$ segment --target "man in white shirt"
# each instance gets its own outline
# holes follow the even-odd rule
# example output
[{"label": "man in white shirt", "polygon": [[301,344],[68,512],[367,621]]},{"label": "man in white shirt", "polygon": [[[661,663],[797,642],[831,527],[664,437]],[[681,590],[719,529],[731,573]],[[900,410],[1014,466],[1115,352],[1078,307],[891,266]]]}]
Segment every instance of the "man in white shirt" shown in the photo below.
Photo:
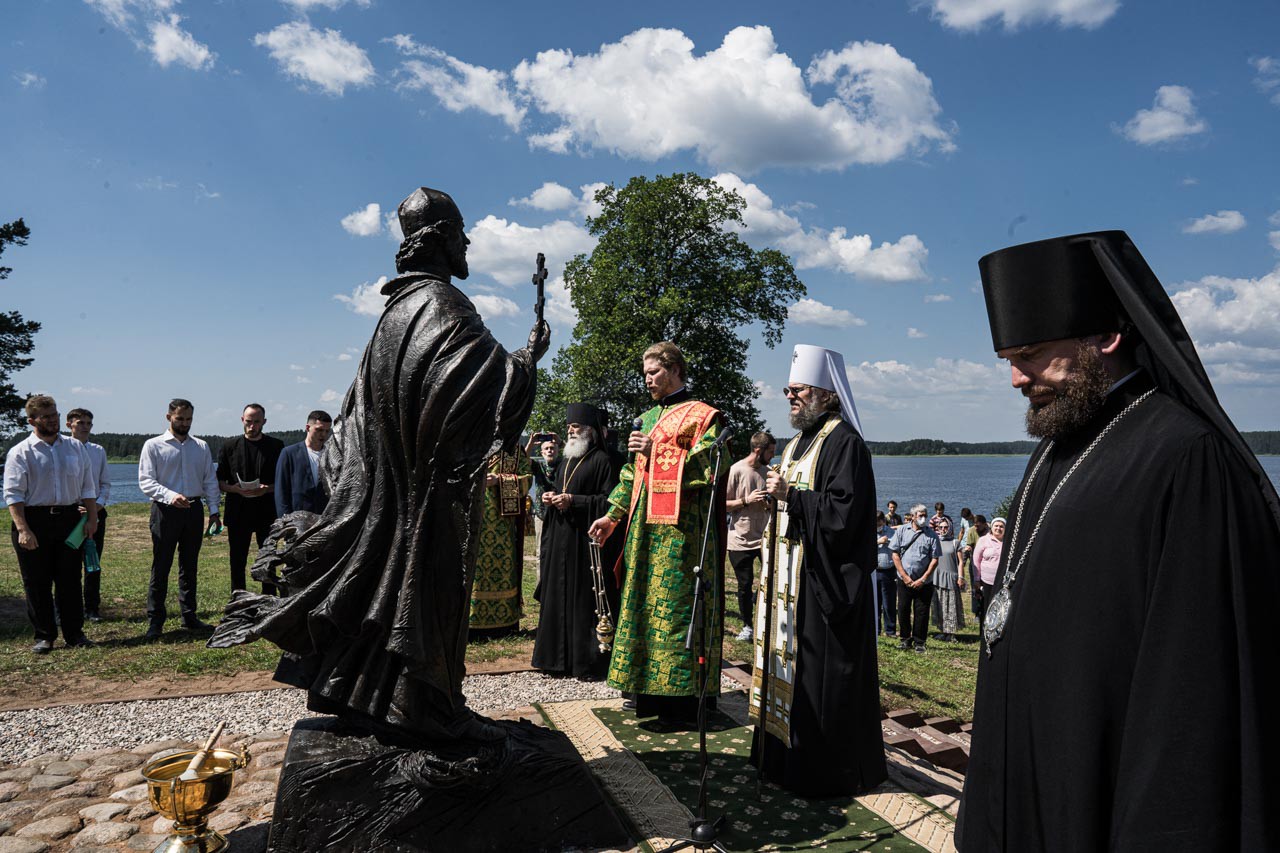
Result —
[{"label": "man in white shirt", "polygon": [[60,435],[56,401],[46,395],[32,395],[25,405],[28,423],[33,427],[33,434],[7,451],[3,485],[4,499],[12,517],[12,537],[24,588],[28,615],[35,632],[34,654],[46,654],[51,651],[58,632],[55,599],[65,642],[70,647],[95,645],[83,635],[79,552],[64,542],[80,522],[81,507],[87,515],[85,536],[92,536],[97,529],[96,492],[89,456],[79,441]]},{"label": "man in white shirt", "polygon": [[152,502],[150,524],[153,546],[153,558],[148,599],[149,628],[144,636],[148,641],[160,638],[167,615],[165,605],[169,575],[176,550],[179,562],[178,598],[183,623],[190,630],[211,631],[213,627],[197,618],[197,575],[198,557],[205,528],[202,498],[209,504],[209,526],[220,526],[219,507],[220,491],[213,459],[207,444],[190,434],[194,404],[178,397],[170,402],[166,418],[170,426],[165,433],[147,440],[141,451],[139,466],[139,488]]},{"label": "man in white shirt", "polygon": [[91,622],[101,622],[100,607],[101,559],[104,547],[107,511],[106,506],[110,496],[110,479],[106,451],[101,445],[88,441],[93,425],[93,412],[83,408],[74,408],[66,415],[66,425],[72,437],[83,444],[91,462],[91,471],[96,485],[97,531],[92,537],[99,560],[97,566],[92,567],[86,561],[83,582],[84,618]]}]

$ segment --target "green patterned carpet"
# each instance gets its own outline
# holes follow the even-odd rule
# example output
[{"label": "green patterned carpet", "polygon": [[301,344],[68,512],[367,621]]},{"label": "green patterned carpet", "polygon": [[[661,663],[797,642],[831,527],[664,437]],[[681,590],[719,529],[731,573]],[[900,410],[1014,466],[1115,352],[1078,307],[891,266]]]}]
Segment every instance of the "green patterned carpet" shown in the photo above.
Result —
[{"label": "green patterned carpet", "polygon": [[[708,734],[708,811],[711,818],[727,812],[726,828],[719,841],[734,851],[774,850],[893,851],[924,851],[919,845],[897,834],[889,822],[850,798],[808,800],[794,796],[771,784],[764,785],[762,799],[756,796],[755,770],[749,763],[752,731],[721,713],[712,713]],[[632,712],[602,708],[593,711],[598,718],[690,811],[696,811],[698,787],[698,732],[673,730],[654,719],[637,720]]]}]

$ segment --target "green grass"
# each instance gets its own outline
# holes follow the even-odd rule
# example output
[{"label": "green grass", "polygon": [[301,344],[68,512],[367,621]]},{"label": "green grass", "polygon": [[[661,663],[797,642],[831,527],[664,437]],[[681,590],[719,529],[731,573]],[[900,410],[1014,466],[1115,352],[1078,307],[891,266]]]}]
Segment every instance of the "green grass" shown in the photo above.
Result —
[{"label": "green grass", "polygon": [[[148,626],[145,611],[151,552],[147,504],[121,504],[110,507],[102,582],[103,623],[86,623],[86,633],[101,645],[97,648],[69,650],[59,644],[52,654],[37,657],[29,651],[32,640],[16,558],[10,543],[10,516],[0,511],[0,678],[7,683],[28,683],[45,677],[86,676],[114,680],[171,675],[213,676],[275,669],[280,650],[264,641],[225,650],[206,649],[203,638],[177,628],[176,564],[171,574],[167,631],[160,643],[144,644],[139,639]],[[978,651],[976,624],[971,621],[959,644],[947,645],[931,641],[925,654],[897,650],[896,643],[881,639],[879,653],[882,704],[887,708],[910,706],[925,714],[971,720]],[[468,646],[467,663],[474,664],[513,658],[529,661],[540,608],[531,595],[536,582],[534,564],[526,561],[524,576],[525,612],[518,631],[504,638],[474,641]],[[198,613],[203,620],[217,622],[230,591],[226,536],[206,539],[199,556]],[[723,653],[725,660],[751,661],[752,645],[733,639],[742,625],[736,604],[736,582],[730,569],[726,579],[726,614]],[[526,537],[526,556],[533,556],[533,536]]]}]

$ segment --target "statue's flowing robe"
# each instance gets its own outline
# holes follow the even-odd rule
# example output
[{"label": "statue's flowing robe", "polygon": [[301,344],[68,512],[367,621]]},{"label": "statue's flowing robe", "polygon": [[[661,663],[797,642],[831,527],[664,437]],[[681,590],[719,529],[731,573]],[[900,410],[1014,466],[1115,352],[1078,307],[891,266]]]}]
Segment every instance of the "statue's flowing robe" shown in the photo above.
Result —
[{"label": "statue's flowing robe", "polygon": [[[554,491],[572,496],[571,506],[563,511],[546,505],[543,526],[540,576],[535,596],[541,607],[532,663],[538,669],[582,678],[603,679],[611,653],[600,650],[596,634],[596,597],[590,562],[588,527],[608,510],[608,496],[618,481],[609,455],[600,447],[594,447],[580,458],[563,460],[555,476]],[[613,571],[618,549],[608,547],[621,536],[608,542],[601,557],[604,591],[614,619],[618,611],[618,588]]]},{"label": "statue's flowing robe", "polygon": [[237,594],[209,645],[219,647],[266,638],[287,651],[277,678],[308,689],[311,708],[431,737],[452,736],[451,726],[469,717],[461,689],[485,465],[494,452],[517,441],[532,406],[535,389],[534,361],[527,349],[508,354],[492,337],[467,297],[449,283],[423,274],[406,274],[383,287],[389,297],[321,458],[322,477],[332,497],[320,519],[275,557],[286,598]]},{"label": "statue's flowing robe", "polygon": [[[793,438],[785,450],[782,469],[791,485],[785,507],[779,506],[779,532],[774,554],[761,571],[782,567],[775,579],[773,601],[765,601],[766,574],[762,574],[756,617],[756,662],[751,699],[753,724],[757,721],[765,651],[774,657],[769,685],[767,734],[762,740],[758,727],[753,740],[753,763],[763,746],[765,777],[789,790],[809,796],[831,796],[862,793],[884,781],[887,775],[882,737],[872,574],[876,567],[875,486],[869,450],[858,433],[837,415],[833,415]],[[771,538],[766,530],[765,549]]]},{"label": "statue's flowing robe", "polygon": [[[642,431],[649,434],[670,411],[699,413],[686,407],[700,406],[712,413],[703,420],[691,417],[675,442],[663,448],[656,444],[650,457],[624,464],[617,486],[609,496],[610,517],[621,520],[615,536],[626,526],[623,550],[624,581],[615,642],[607,680],[610,687],[636,694],[639,714],[661,710],[664,704],[648,702],[646,697],[694,697],[699,693],[701,677],[711,671],[708,695],[718,694],[722,633],[721,590],[723,518],[713,519],[703,567],[704,590],[703,609],[708,651],[707,670],[697,665],[696,650],[685,649],[686,632],[693,612],[694,569],[701,557],[704,529],[715,500],[710,484],[714,459],[710,449],[720,431],[718,413],[681,391],[642,415]],[[687,717],[691,704],[680,714]]]},{"label": "statue's flowing robe", "polygon": [[525,499],[532,481],[532,465],[522,449],[511,452],[503,451],[495,455],[486,472],[499,477],[499,483],[485,488],[474,581],[471,596],[470,626],[472,630],[512,629],[517,627],[522,613],[522,585],[525,524]]},{"label": "statue's flowing robe", "polygon": [[[1280,747],[1267,720],[1277,669],[1273,654],[1280,536],[1258,484],[1242,458],[1215,428],[1161,390],[1135,408],[1099,441],[1040,517],[1059,483],[1113,417],[1155,384],[1145,372],[1119,385],[1091,424],[1034,452],[1027,471],[1044,461],[1029,491],[1025,479],[1013,498],[996,588],[1038,524],[1039,531],[1012,586],[1012,604],[1001,638],[980,656],[972,744],[956,841],[962,851],[1223,851],[1280,849]],[[1081,534],[1098,545],[1081,554]]]}]

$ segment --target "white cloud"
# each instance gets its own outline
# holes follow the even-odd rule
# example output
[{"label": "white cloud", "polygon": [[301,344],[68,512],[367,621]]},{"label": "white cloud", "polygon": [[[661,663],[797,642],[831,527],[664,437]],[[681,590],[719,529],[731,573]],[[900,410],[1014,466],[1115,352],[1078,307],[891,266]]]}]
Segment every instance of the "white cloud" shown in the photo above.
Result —
[{"label": "white cloud", "polygon": [[1246,218],[1237,210],[1221,210],[1216,213],[1203,216],[1189,223],[1182,229],[1183,233],[1192,234],[1227,234],[1236,232],[1247,226]]},{"label": "white cloud", "polygon": [[849,235],[844,226],[829,230],[805,228],[797,218],[775,206],[773,200],[754,183],[749,183],[732,173],[721,173],[711,180],[739,194],[748,203],[744,212],[744,236],[749,242],[771,245],[792,255],[798,269],[824,268],[840,271],[860,278],[894,282],[928,279],[925,268],[929,251],[917,235],[904,235],[896,242],[883,242],[877,247],[869,234]]},{"label": "white cloud", "polygon": [[287,367],[291,371],[301,371],[305,369],[303,365],[292,363]]},{"label": "white cloud", "polygon": [[421,48],[406,37],[398,37],[397,46],[422,58],[401,68],[406,80],[432,91],[448,109],[474,108],[502,118],[513,129],[521,128],[531,110],[554,123],[550,128],[527,136],[531,146],[557,152],[599,150],[630,158],[654,160],[687,151],[711,165],[749,173],[769,165],[839,170],[853,164],[881,164],[935,149],[952,151],[953,127],[942,125],[930,78],[891,45],[853,41],[840,50],[820,53],[804,70],[779,49],[768,26],[735,28],[716,49],[695,56],[693,41],[679,30],[643,28],[581,56],[564,49],[544,50],[509,73],[473,66],[433,48]]},{"label": "white cloud", "polygon": [[985,364],[967,360],[938,357],[932,363],[916,365],[893,360],[860,363],[846,366],[851,388],[860,409],[865,401],[871,409],[894,410],[926,408],[934,411],[940,402],[952,402],[969,406],[982,406],[994,401],[998,405],[1016,404],[1016,398],[1009,393],[1009,377],[1006,369],[995,363]]},{"label": "white cloud", "polygon": [[325,389],[319,397],[319,402],[326,403],[337,401],[340,396],[336,390],[332,389]]},{"label": "white cloud", "polygon": [[84,396],[107,396],[111,394],[111,390],[92,386],[72,386],[69,391],[73,394]]},{"label": "white cloud", "polygon": [[302,20],[280,25],[269,32],[256,34],[253,41],[254,45],[266,47],[285,73],[302,81],[314,84],[331,95],[341,96],[348,85],[357,87],[369,85],[375,77],[375,71],[364,50],[342,37],[341,33],[333,29],[317,30]]},{"label": "white cloud", "polygon": [[544,182],[540,187],[528,196],[520,199],[509,199],[508,204],[514,206],[523,206],[545,211],[553,211],[569,209],[575,205],[578,198],[569,188],[554,182]]},{"label": "white cloud", "polygon": [[398,216],[398,210],[387,211],[384,217],[384,222],[388,235],[394,242],[399,243],[403,241],[404,237],[400,224]]},{"label": "white cloud", "polygon": [[1183,186],[1195,186],[1199,184],[1199,181],[1196,177],[1188,176],[1181,179],[1180,184]]},{"label": "white cloud", "polygon": [[[573,325],[577,319],[563,276],[563,267],[574,255],[591,252],[597,241],[581,225],[565,220],[557,220],[540,227],[529,227],[490,215],[476,223],[467,234],[472,243],[467,254],[472,273],[487,275],[503,285],[510,287],[530,282],[537,253],[542,251],[547,258],[548,278],[545,289],[547,319],[563,325]],[[531,285],[526,298],[520,302],[530,303],[533,295]]]},{"label": "white cloud", "polygon": [[937,293],[935,294],[926,294],[924,298],[924,303],[940,303],[951,302],[952,298],[950,295],[942,293]]},{"label": "white cloud", "polygon": [[429,90],[445,108],[453,112],[460,112],[472,108],[502,119],[511,130],[518,130],[524,120],[526,108],[517,104],[510,90],[509,75],[505,72],[472,65],[449,55],[434,47],[418,45],[409,35],[399,34],[384,40],[393,44],[403,55],[417,57],[404,61],[396,75],[401,78],[396,88],[410,91]]},{"label": "white cloud", "polygon": [[1014,30],[1021,26],[1038,23],[1055,23],[1062,27],[1078,26],[1088,29],[1099,26],[1113,16],[1120,5],[1119,0],[928,0],[927,5],[931,8],[933,17],[949,28],[963,30],[976,30],[992,19],[999,19],[1006,30]]},{"label": "white cloud", "polygon": [[914,339],[922,339],[928,337],[927,334],[914,327],[909,327],[907,330],[907,337]]},{"label": "white cloud", "polygon": [[501,296],[489,294],[476,294],[471,296],[471,300],[482,317],[488,320],[492,320],[504,317],[518,316],[521,312],[520,306],[510,299]]},{"label": "white cloud", "polygon": [[300,375],[295,376],[296,384],[311,384],[311,380],[307,377]]},{"label": "white cloud", "polygon": [[[137,47],[148,51],[156,62],[164,68],[176,63],[195,70],[204,70],[214,66],[217,54],[180,26],[181,18],[174,10],[181,0],[84,0],[97,10],[112,26],[128,35]],[[143,19],[148,38],[144,39],[135,31],[135,15]]]},{"label": "white cloud", "polygon": [[353,360],[353,356],[349,353],[339,353],[336,359],[340,362],[344,362]]},{"label": "white cloud", "polygon": [[202,183],[196,183],[197,192],[196,197],[196,201],[205,200],[212,200],[221,198],[221,192],[217,191],[211,191]]},{"label": "white cloud", "polygon": [[473,226],[467,234],[472,243],[468,251],[468,260],[472,270],[490,276],[503,285],[511,286],[529,282],[534,269],[536,254],[541,251],[546,255],[549,275],[555,275],[575,254],[591,252],[597,242],[583,226],[566,220],[557,220],[540,227],[530,227],[489,214]]},{"label": "white cloud", "polygon": [[1214,345],[1229,344],[1280,352],[1280,265],[1261,277],[1233,279],[1219,276],[1208,276],[1180,287],[1170,296],[1202,355],[1209,351],[1218,356],[1227,354],[1236,359],[1242,359],[1247,350],[1211,349]]},{"label": "white cloud", "polygon": [[369,203],[365,208],[353,212],[341,219],[341,224],[344,230],[355,236],[366,237],[375,235],[380,232],[382,223],[381,209],[379,203]]},{"label": "white cloud", "polygon": [[1152,108],[1139,110],[1119,131],[1129,140],[1142,145],[1153,145],[1174,141],[1207,131],[1209,125],[1199,116],[1194,103],[1194,95],[1188,87],[1175,85],[1159,86]]},{"label": "white cloud", "polygon": [[32,71],[15,72],[12,77],[22,88],[36,90],[44,88],[46,84],[46,78]]},{"label": "white cloud", "polygon": [[1267,96],[1272,104],[1280,106],[1280,61],[1273,57],[1255,57],[1248,60],[1255,70],[1254,85],[1263,95]]},{"label": "white cloud", "polygon": [[835,308],[810,298],[803,298],[788,308],[788,320],[800,324],[814,325],[833,328],[846,328],[850,326],[864,326],[867,322],[847,310]]},{"label": "white cloud", "polygon": [[1269,216],[1267,221],[1271,225],[1276,227],[1280,227],[1280,211],[1275,211]]},{"label": "white cloud", "polygon": [[1280,230],[1269,232],[1268,237],[1269,244],[1275,251],[1280,252]]},{"label": "white cloud", "polygon": [[569,188],[554,182],[545,182],[539,188],[526,197],[518,199],[513,198],[508,201],[509,205],[548,211],[570,210],[584,217],[598,216],[603,206],[595,201],[595,194],[607,185],[602,182],[582,184],[576,194]]},{"label": "white cloud", "polygon": [[171,14],[166,17],[150,23],[149,28],[151,36],[150,51],[155,61],[162,67],[167,67],[175,62],[194,70],[200,70],[213,67],[217,56],[205,45],[199,42],[188,32],[180,27],[181,19],[178,14]]},{"label": "white cloud", "polygon": [[374,282],[361,284],[355,287],[350,295],[342,294],[336,294],[333,298],[345,304],[349,309],[358,314],[370,316],[380,316],[385,306],[386,298],[380,291],[381,287],[389,281],[385,275]]}]

